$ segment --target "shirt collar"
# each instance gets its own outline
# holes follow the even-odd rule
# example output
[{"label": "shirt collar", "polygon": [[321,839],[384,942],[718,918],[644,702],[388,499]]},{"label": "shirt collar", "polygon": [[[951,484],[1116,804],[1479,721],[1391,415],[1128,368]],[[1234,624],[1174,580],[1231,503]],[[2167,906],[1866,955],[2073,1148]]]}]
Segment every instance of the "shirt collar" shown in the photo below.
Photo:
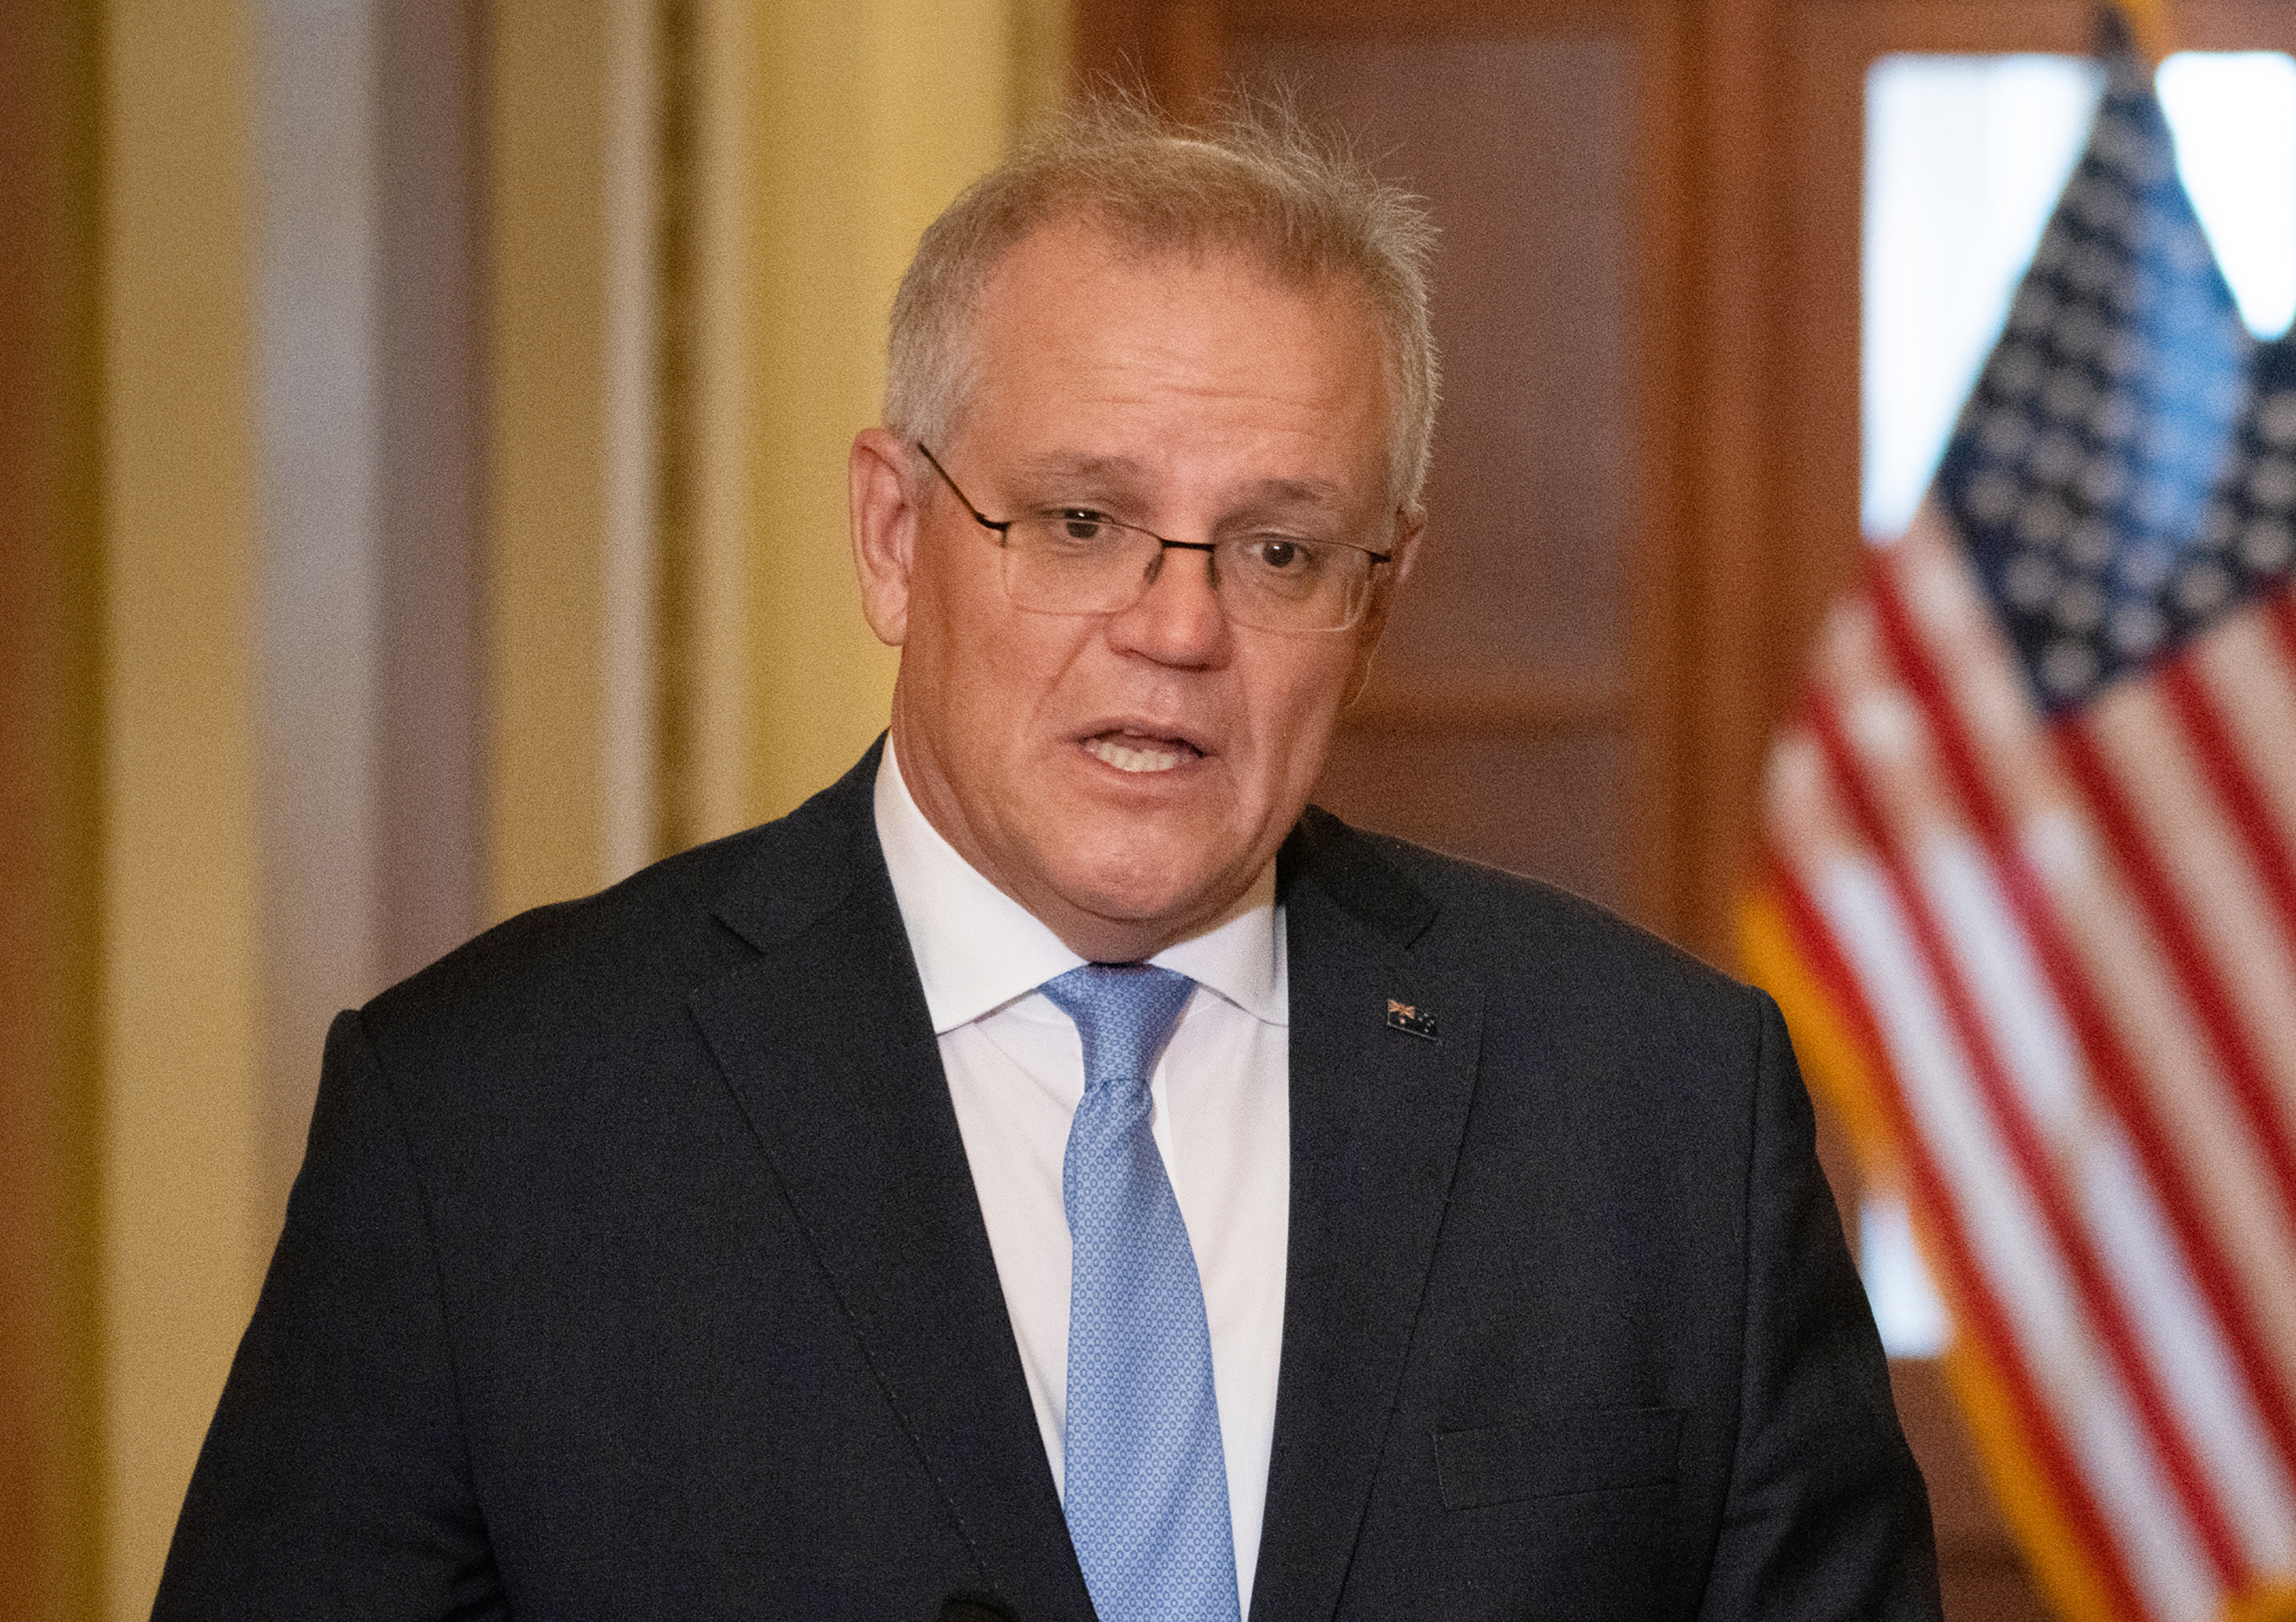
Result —
[{"label": "shirt collar", "polygon": [[[945,1034],[1011,1003],[1085,962],[1033,914],[974,869],[925,817],[906,787],[889,734],[873,785],[875,826],[936,1034]],[[1283,913],[1275,904],[1273,862],[1213,926],[1155,954],[1149,962],[1183,973],[1270,1026],[1288,1025],[1288,980]]]}]

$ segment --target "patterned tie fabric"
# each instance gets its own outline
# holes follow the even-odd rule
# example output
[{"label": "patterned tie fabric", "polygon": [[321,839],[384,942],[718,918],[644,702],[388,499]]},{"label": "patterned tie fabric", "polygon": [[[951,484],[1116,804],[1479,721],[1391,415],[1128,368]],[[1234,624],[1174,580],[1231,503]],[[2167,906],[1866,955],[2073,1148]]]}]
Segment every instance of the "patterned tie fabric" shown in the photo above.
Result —
[{"label": "patterned tie fabric", "polygon": [[1151,1126],[1150,1074],[1194,987],[1185,976],[1143,964],[1087,964],[1045,984],[1043,993],[1073,1019],[1082,1039],[1086,1087],[1072,1124],[1064,1161],[1063,1191],[1073,1249],[1063,1502],[1073,1543],[1100,1622],[1238,1622],[1239,1602],[1226,1471],[1203,1295],[1190,1241]]}]

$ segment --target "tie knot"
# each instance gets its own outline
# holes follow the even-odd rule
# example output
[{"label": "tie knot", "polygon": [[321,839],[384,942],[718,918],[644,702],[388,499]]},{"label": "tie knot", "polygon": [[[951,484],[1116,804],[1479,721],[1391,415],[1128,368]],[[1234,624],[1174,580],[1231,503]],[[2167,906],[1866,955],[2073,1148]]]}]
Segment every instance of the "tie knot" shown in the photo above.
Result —
[{"label": "tie knot", "polygon": [[1081,1036],[1087,1087],[1106,1082],[1144,1084],[1193,989],[1194,982],[1180,973],[1143,963],[1114,964],[1088,963],[1043,984],[1042,992],[1073,1020]]}]

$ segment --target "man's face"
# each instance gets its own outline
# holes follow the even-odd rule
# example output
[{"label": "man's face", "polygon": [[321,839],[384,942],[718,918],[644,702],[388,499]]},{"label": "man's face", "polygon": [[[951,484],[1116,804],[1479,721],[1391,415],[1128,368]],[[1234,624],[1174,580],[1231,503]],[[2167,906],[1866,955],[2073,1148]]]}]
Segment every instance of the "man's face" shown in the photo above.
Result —
[{"label": "man's face", "polygon": [[[1005,597],[996,537],[887,435],[873,430],[856,443],[853,476],[856,542],[872,627],[903,650],[892,725],[902,774],[926,815],[967,859],[1087,957],[1115,962],[1146,955],[1218,919],[1271,859],[1319,774],[1338,710],[1367,662],[1398,567],[1388,565],[1365,621],[1345,632],[1286,635],[1233,626],[1221,610],[1202,553],[1171,551],[1140,602],[1120,612],[1071,617],[1021,610]],[[1084,227],[1045,229],[1011,250],[985,290],[976,315],[974,384],[950,441],[930,448],[989,518],[1083,507],[1188,542],[1270,527],[1390,552],[1416,537],[1387,505],[1387,391],[1378,332],[1366,299],[1351,284],[1287,289],[1231,254],[1140,256]]]}]

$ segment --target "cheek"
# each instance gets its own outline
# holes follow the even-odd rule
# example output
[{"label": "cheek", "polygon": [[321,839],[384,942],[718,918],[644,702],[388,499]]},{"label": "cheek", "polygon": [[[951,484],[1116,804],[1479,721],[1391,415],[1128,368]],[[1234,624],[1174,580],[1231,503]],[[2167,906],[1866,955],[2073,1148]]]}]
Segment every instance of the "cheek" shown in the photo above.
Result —
[{"label": "cheek", "polygon": [[999,758],[1040,747],[1048,706],[1054,704],[1088,623],[1020,613],[1005,602],[992,579],[989,595],[950,596],[939,622],[938,667],[956,728],[975,750]]},{"label": "cheek", "polygon": [[996,605],[1001,596],[993,558],[976,557],[972,549],[960,544],[963,538],[938,534],[929,546],[922,546],[912,590],[946,645],[952,650],[963,648],[969,632],[976,632],[983,624],[986,611]]},{"label": "cheek", "polygon": [[1312,786],[1328,748],[1349,667],[1348,658],[1341,655],[1286,661],[1256,689],[1269,695],[1267,703],[1258,707],[1256,779],[1262,792],[1274,802],[1303,798]]},{"label": "cheek", "polygon": [[1001,700],[996,691],[1011,676],[1011,661],[998,658],[999,647],[1012,637],[993,553],[985,559],[942,537],[938,545],[921,557],[913,588],[912,639],[922,635],[928,645],[904,651],[922,652],[955,711],[968,715],[994,710]]}]

